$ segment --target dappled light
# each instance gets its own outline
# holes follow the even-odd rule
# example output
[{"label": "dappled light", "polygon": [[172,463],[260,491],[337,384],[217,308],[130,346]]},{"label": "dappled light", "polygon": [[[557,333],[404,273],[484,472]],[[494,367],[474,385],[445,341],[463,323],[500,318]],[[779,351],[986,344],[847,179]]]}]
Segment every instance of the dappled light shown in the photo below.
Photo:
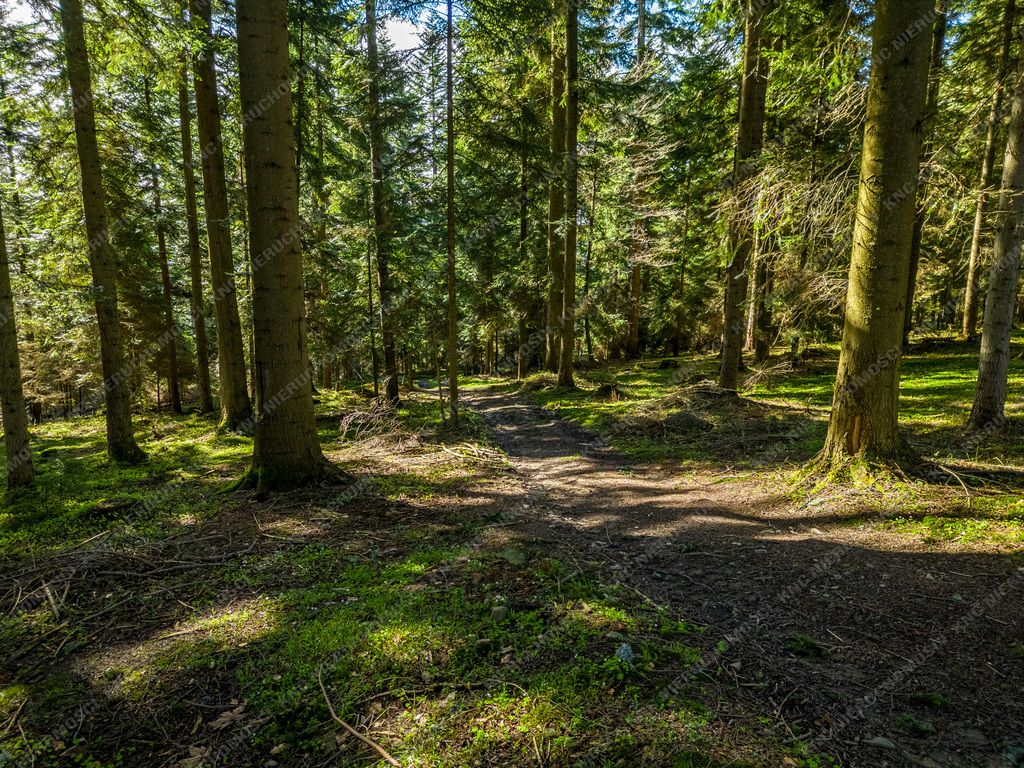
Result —
[{"label": "dappled light", "polygon": [[1020,282],[1024,202],[1024,47],[1019,0],[849,0],[397,2],[0,0],[0,411],[7,490],[0,500],[0,768],[1024,768],[1024,310]]}]

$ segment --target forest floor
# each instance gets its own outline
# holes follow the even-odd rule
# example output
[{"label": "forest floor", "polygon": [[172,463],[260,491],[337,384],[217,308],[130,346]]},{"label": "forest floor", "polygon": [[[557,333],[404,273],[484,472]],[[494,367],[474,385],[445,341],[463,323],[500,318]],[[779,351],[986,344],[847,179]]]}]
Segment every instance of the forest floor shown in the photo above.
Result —
[{"label": "forest floor", "polygon": [[352,487],[315,489],[263,499],[223,491],[243,471],[251,443],[247,437],[219,434],[205,418],[149,415],[137,426],[151,460],[141,468],[111,468],[103,458],[101,420],[81,419],[44,425],[34,435],[39,467],[38,490],[0,508],[4,618],[0,638],[0,766],[294,766],[387,765],[380,753],[333,720],[330,711],[406,766],[895,766],[977,766],[1011,768],[1024,765],[1024,635],[1019,608],[1024,591],[1024,512],[1019,412],[1006,432],[979,444],[964,442],[955,429],[970,398],[969,352],[953,349],[907,361],[904,423],[918,449],[954,470],[940,479],[848,488],[795,486],[792,471],[821,443],[831,358],[752,372],[748,397],[728,397],[701,383],[710,360],[655,362],[585,373],[578,392],[559,391],[543,376],[518,385],[498,380],[469,381],[462,429],[454,433],[441,425],[433,395],[414,391],[395,415],[374,414],[358,392],[322,393],[318,412],[325,451],[359,478]]}]

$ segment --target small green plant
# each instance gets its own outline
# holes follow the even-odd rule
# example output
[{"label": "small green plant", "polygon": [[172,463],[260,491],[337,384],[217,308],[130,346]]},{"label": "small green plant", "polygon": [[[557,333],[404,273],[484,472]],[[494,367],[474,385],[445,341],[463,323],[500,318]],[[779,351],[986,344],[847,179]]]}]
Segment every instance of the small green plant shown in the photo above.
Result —
[{"label": "small green plant", "polygon": [[948,708],[950,704],[949,700],[940,693],[930,692],[928,693],[920,693],[914,694],[909,697],[911,702],[917,705],[939,710]]},{"label": "small green plant", "polygon": [[795,655],[804,657],[815,658],[823,657],[828,655],[828,649],[815,639],[805,634],[796,634],[787,643],[786,648]]},{"label": "small green plant", "polygon": [[906,730],[918,735],[928,735],[934,731],[934,726],[929,722],[918,717],[912,713],[903,713],[897,719],[897,725]]}]

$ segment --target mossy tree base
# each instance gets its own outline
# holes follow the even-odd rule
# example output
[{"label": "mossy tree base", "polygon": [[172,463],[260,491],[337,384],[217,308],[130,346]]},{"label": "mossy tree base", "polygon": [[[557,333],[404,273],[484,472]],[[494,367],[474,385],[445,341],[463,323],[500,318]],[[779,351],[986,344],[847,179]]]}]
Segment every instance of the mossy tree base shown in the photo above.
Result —
[{"label": "mossy tree base", "polygon": [[108,446],[108,456],[113,463],[124,466],[137,466],[145,463],[149,460],[147,454],[132,440],[129,444],[121,446]]},{"label": "mossy tree base", "polygon": [[231,491],[252,490],[258,494],[287,491],[312,486],[345,486],[355,483],[354,476],[333,464],[324,457],[307,466],[299,467],[293,464],[253,466],[231,487]]},{"label": "mossy tree base", "polygon": [[841,445],[827,443],[820,453],[795,476],[798,485],[813,484],[817,488],[838,484],[848,484],[873,486],[890,481],[906,481],[916,477],[924,476],[927,464],[904,439],[899,438],[890,450],[883,451],[867,449],[853,455],[843,450]]}]

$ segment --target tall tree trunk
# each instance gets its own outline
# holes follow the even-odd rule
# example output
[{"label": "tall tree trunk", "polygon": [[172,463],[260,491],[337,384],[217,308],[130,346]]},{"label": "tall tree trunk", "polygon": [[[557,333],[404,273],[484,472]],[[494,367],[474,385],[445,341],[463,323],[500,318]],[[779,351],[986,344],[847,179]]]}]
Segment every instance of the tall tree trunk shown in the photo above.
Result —
[{"label": "tall tree trunk", "polygon": [[933,11],[933,0],[878,0],[873,31],[872,65],[867,98],[867,112],[842,345],[828,435],[819,459],[824,469],[840,468],[853,459],[890,464],[912,463],[917,458],[898,430],[899,365],[910,252],[913,229],[927,95],[930,37],[909,32]]},{"label": "tall tree trunk", "polygon": [[578,211],[578,144],[579,122],[578,45],[578,0],[566,0],[566,130],[565,199],[565,257],[563,275],[563,300],[561,316],[561,350],[558,377],[559,386],[575,387],[573,371],[575,346],[575,303]]},{"label": "tall tree trunk", "polygon": [[[256,420],[252,470],[244,482],[263,491],[304,485],[336,474],[321,452],[314,416],[307,345],[303,274],[291,99],[289,47],[286,0],[236,0],[241,106],[250,118],[244,127],[246,182],[250,228],[250,259],[253,269],[255,351],[259,408]],[[267,106],[269,93],[281,95]]]},{"label": "tall tree trunk", "polygon": [[773,260],[777,251],[777,235],[775,229],[761,234],[754,278],[754,288],[752,294],[753,310],[752,347],[754,363],[762,363],[769,358],[773,331],[771,313],[768,298],[772,289],[773,273]]},{"label": "tall tree trunk", "polygon": [[217,332],[222,427],[233,430],[245,425],[252,416],[252,405],[247,387],[243,338],[237,300],[235,271],[230,234],[230,219],[225,174],[220,109],[218,104],[216,70],[212,40],[211,0],[190,0],[190,11],[201,35],[202,46],[193,57],[198,133],[200,141],[207,234]]},{"label": "tall tree trunk", "polygon": [[987,132],[967,274],[963,313],[963,335],[970,340],[977,336],[977,324],[980,290],[979,279],[988,200],[994,190],[995,164],[999,128],[1002,121],[1002,108],[1005,91],[1005,84],[1010,70],[1012,45],[1017,8],[1017,0],[1007,0],[1003,17],[1002,42],[993,98],[987,126]]},{"label": "tall tree trunk", "polygon": [[458,320],[455,229],[456,225],[455,198],[455,140],[454,117],[454,28],[452,0],[447,1],[446,52],[446,213],[447,299],[447,362],[449,386],[449,410],[453,426],[458,424],[458,381],[459,335]]},{"label": "tall tree trunk", "polygon": [[301,212],[302,167],[303,160],[305,153],[305,128],[307,108],[306,99],[305,9],[305,2],[299,2],[296,15],[298,16],[297,69],[295,92],[295,146],[296,196],[300,203]]},{"label": "tall tree trunk", "polygon": [[566,102],[566,54],[563,40],[559,39],[558,21],[552,25],[551,90],[551,128],[550,133],[548,203],[548,247],[546,368],[552,372],[557,372],[560,363],[561,347],[561,320],[564,290],[565,234],[563,227],[565,218]]},{"label": "tall tree trunk", "polygon": [[191,310],[197,353],[197,369],[199,392],[199,409],[201,413],[213,412],[213,402],[210,379],[209,351],[206,330],[205,305],[196,194],[191,127],[191,112],[184,68],[178,88],[180,133],[182,148],[182,170],[184,179],[186,227],[191,283]]},{"label": "tall tree trunk", "polygon": [[984,312],[978,381],[968,425],[968,431],[977,432],[1003,426],[1006,400],[1010,343],[1020,268],[1021,250],[1024,239],[1024,50],[1022,50],[1016,78],[996,221],[995,245]]},{"label": "tall tree trunk", "polygon": [[106,411],[107,450],[111,460],[128,463],[144,460],[144,454],[135,442],[132,423],[128,369],[125,362],[117,299],[117,261],[111,245],[107,219],[106,200],[96,130],[90,67],[86,45],[83,12],[80,0],[61,0],[60,13],[73,110],[77,150],[81,175],[82,195],[94,296],[99,329]]},{"label": "tall tree trunk", "polygon": [[635,256],[629,274],[628,330],[627,331],[626,352],[627,358],[634,359],[640,356],[640,308],[643,279],[641,263]]},{"label": "tall tree trunk", "polygon": [[370,351],[374,398],[379,402],[380,397],[379,374],[375,332],[376,320],[373,298],[372,242],[368,242],[366,263],[367,269],[367,296]]},{"label": "tall tree trunk", "polygon": [[397,360],[393,312],[393,301],[390,270],[390,233],[386,215],[385,187],[382,155],[384,146],[383,131],[381,120],[380,71],[377,38],[376,0],[366,0],[367,49],[369,78],[369,108],[368,123],[370,138],[372,177],[372,200],[376,257],[378,294],[380,310],[386,402],[393,406],[400,402],[399,391],[400,382]]},{"label": "tall tree trunk", "polygon": [[26,410],[23,391],[12,290],[4,224],[0,209],[0,396],[6,452],[7,487],[12,490],[29,485],[35,476],[31,457]]},{"label": "tall tree trunk", "polygon": [[585,253],[584,286],[583,300],[584,306],[584,334],[585,348],[588,362],[593,362],[594,359],[590,323],[590,314],[589,301],[591,284],[593,248],[595,233],[595,221],[599,180],[597,163],[595,163],[592,185],[591,203],[589,212],[587,248]]},{"label": "tall tree trunk", "polygon": [[[933,33],[929,70],[929,83],[926,106],[925,144],[922,153],[922,182],[927,181],[927,167],[933,154],[931,136],[937,111],[942,77],[943,60],[948,21],[944,0],[937,4]],[[903,338],[904,349],[909,343],[909,338],[913,325],[913,310],[926,214],[925,206],[927,191],[923,182],[918,191],[918,198],[910,256]]]},{"label": "tall tree trunk", "polygon": [[[153,208],[157,241],[158,258],[161,276],[164,324],[163,336],[166,340],[165,344],[168,366],[168,384],[169,396],[172,413],[182,414],[178,365],[177,332],[174,315],[172,288],[170,276],[165,223],[163,217],[162,199],[158,166],[154,163],[150,169],[150,178],[153,194]],[[144,101],[147,114],[153,115],[150,84],[147,78],[144,83]],[[159,385],[159,371],[157,371],[157,380]],[[158,396],[158,411],[160,405]]]},{"label": "tall tree trunk", "polygon": [[[519,186],[519,234],[518,239],[519,263],[525,266],[528,262],[529,208],[529,168],[528,117],[527,106],[524,102],[520,110],[520,138],[519,145],[520,153]],[[533,296],[528,294],[521,296],[522,304],[518,307],[517,338],[518,349],[516,353],[517,370],[516,374],[517,380],[525,380],[528,369],[527,342],[528,331],[526,319]]]},{"label": "tall tree trunk", "polygon": [[[636,187],[633,201],[634,215],[630,277],[626,350],[627,358],[634,359],[640,356],[641,301],[643,284],[643,257],[646,246],[647,230],[647,219],[644,211],[645,199],[643,188],[645,181],[643,177],[642,158],[637,158],[634,174]],[[644,66],[646,59],[646,0],[639,0],[637,20],[637,54],[635,68],[639,71]]]},{"label": "tall tree trunk", "polygon": [[726,273],[721,366],[719,381],[721,387],[732,390],[737,389],[745,327],[743,310],[748,288],[748,261],[753,249],[753,207],[752,182],[756,175],[756,159],[763,147],[766,97],[768,81],[768,64],[764,54],[764,21],[774,6],[774,0],[748,0],[746,10],[743,73],[740,98],[738,132],[734,159],[733,182],[736,198],[736,209],[729,220],[728,245],[730,260]]},{"label": "tall tree trunk", "polygon": [[158,169],[154,165],[151,170],[151,182],[153,186],[158,252],[161,276],[164,322],[164,332],[168,337],[166,345],[168,364],[168,385],[172,412],[176,414],[182,413],[178,365],[176,325],[174,319],[172,287],[169,270],[169,266]]}]

